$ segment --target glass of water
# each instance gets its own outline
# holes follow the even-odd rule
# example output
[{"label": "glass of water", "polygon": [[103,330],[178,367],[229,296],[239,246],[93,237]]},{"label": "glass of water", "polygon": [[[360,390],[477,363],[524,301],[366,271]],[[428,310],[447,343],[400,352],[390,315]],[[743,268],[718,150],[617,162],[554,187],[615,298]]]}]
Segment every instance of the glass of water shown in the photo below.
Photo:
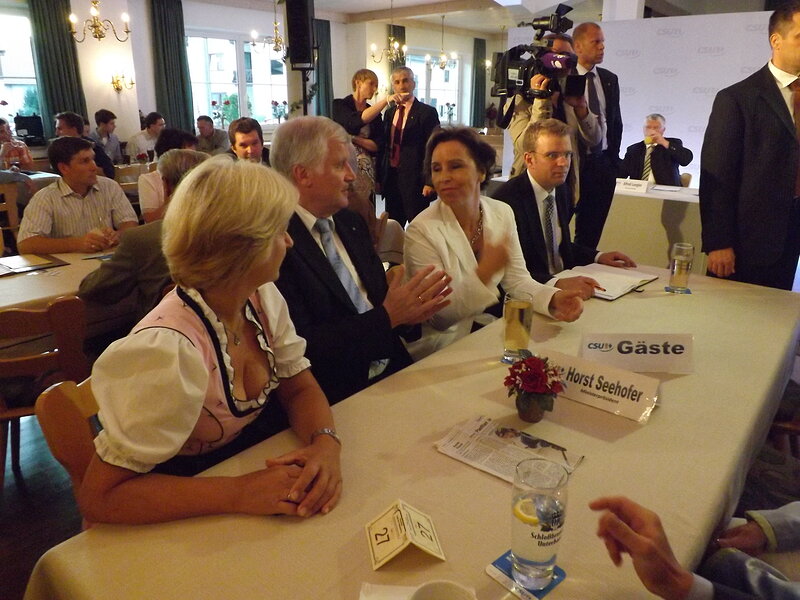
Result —
[{"label": "glass of water", "polygon": [[692,244],[680,242],[673,244],[670,254],[670,280],[666,290],[673,293],[689,293],[688,282],[694,256],[694,248]]},{"label": "glass of water", "polygon": [[558,547],[562,534],[567,503],[567,486],[569,474],[563,465],[541,458],[522,460],[516,467],[512,496],[512,544],[511,548],[512,574],[516,583],[529,590],[544,589],[552,581]]},{"label": "glass of water", "polygon": [[532,297],[529,293],[520,292],[505,295],[503,310],[504,328],[504,350],[501,362],[511,364],[522,358],[522,350],[528,349],[533,313],[533,306]]}]

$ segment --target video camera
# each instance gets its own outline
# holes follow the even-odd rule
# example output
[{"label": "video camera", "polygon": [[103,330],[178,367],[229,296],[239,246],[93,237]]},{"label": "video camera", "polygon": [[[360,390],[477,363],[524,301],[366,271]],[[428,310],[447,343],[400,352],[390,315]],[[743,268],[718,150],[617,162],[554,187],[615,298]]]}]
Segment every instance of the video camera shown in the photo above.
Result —
[{"label": "video camera", "polygon": [[[577,57],[573,54],[560,54],[552,51],[552,40],[543,40],[544,32],[563,33],[572,28],[573,22],[563,16],[572,10],[570,6],[559,4],[555,12],[548,17],[539,18],[527,23],[522,21],[518,26],[530,25],[535,31],[533,42],[529,44],[522,44],[508,50],[504,53],[495,53],[493,63],[491,96],[501,98],[501,104],[509,97],[519,93],[530,103],[536,98],[549,98],[557,85],[556,76],[567,72],[577,66]],[[542,74],[551,79],[551,88],[546,90],[530,90],[530,79],[537,74]],[[529,58],[522,58],[525,53],[531,54]]]}]

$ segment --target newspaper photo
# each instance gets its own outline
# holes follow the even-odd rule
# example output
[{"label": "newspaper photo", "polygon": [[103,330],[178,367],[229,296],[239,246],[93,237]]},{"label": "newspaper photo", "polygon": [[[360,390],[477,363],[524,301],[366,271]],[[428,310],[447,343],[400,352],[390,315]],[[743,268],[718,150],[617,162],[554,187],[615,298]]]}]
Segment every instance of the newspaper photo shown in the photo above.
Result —
[{"label": "newspaper photo", "polygon": [[515,467],[521,461],[527,458],[541,457],[562,464],[570,473],[580,464],[584,457],[563,447],[514,428],[501,426],[487,417],[481,416],[453,427],[443,439],[436,443],[437,449],[442,453],[509,482],[513,482]]}]

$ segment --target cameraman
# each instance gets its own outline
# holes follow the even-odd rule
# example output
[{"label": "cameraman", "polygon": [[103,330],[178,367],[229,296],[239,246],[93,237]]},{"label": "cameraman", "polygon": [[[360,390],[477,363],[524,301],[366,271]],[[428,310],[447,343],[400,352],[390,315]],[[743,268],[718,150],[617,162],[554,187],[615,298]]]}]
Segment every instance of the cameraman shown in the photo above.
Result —
[{"label": "cameraman", "polygon": [[[572,148],[579,148],[579,138],[582,143],[590,147],[601,142],[603,135],[603,127],[602,116],[595,115],[589,109],[584,95],[565,97],[559,91],[569,73],[565,70],[554,74],[559,78],[555,89],[549,98],[535,98],[533,103],[528,102],[522,94],[515,94],[513,104],[513,112],[508,129],[514,147],[514,157],[510,177],[514,177],[525,171],[523,141],[524,133],[529,124],[551,118],[556,118],[571,126]],[[552,33],[543,36],[550,44],[551,52],[558,54],[574,54],[572,39],[568,34]],[[570,191],[570,199],[573,207],[578,197],[578,180],[579,161],[577,151],[567,181]],[[543,74],[535,74],[530,81],[530,90],[550,90],[551,79]]]}]

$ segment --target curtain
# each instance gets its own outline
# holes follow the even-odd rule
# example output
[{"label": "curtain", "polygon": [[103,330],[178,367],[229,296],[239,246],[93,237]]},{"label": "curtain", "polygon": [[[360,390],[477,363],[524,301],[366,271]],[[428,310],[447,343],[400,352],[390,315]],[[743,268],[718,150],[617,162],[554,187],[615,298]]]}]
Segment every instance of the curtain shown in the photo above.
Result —
[{"label": "curtain", "polygon": [[486,51],[486,39],[474,38],[473,55],[473,70],[471,99],[472,109],[472,114],[471,123],[472,127],[483,128],[485,123],[486,101],[486,71],[485,67]]},{"label": "curtain", "polygon": [[194,124],[191,87],[186,49],[183,14],[181,0],[151,0],[151,11],[153,31],[156,101],[157,105],[156,110],[164,116],[168,127],[177,128],[190,132],[194,131]]},{"label": "curtain", "polygon": [[[406,44],[405,26],[389,25],[387,27],[389,36],[393,36],[398,43],[400,48]],[[405,65],[405,58],[400,61],[389,61],[390,71],[398,67]]]},{"label": "curtain", "polygon": [[317,86],[315,98],[315,115],[331,117],[333,96],[332,79],[331,46],[330,24],[328,20],[313,19],[313,33],[316,44],[316,64],[317,68],[315,78]]},{"label": "curtain", "polygon": [[[34,53],[45,137],[52,137],[54,133],[53,114],[64,111],[71,111],[86,116],[87,109],[78,66],[77,51],[69,29],[68,17],[71,12],[69,0],[29,0],[30,15]],[[91,36],[84,43],[96,42]]]}]

